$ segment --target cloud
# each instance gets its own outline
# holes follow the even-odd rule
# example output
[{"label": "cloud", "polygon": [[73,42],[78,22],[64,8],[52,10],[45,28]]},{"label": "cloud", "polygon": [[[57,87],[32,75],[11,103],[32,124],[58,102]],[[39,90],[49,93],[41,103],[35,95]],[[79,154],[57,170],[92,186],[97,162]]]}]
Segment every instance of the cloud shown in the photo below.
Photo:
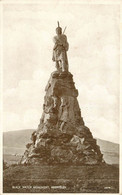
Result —
[{"label": "cloud", "polygon": [[48,75],[49,73],[46,74],[42,69],[38,69],[33,72],[32,80],[20,80],[17,87],[5,90],[4,95],[3,93],[4,99],[4,111],[8,110],[9,107],[10,112],[4,112],[4,120],[8,121],[6,124],[4,121],[4,130],[7,131],[25,128],[36,128],[39,123],[42,113],[42,109],[44,100],[45,88],[49,78]]},{"label": "cloud", "polygon": [[21,129],[21,119],[19,115],[20,114],[18,114],[11,112],[4,112],[3,115],[3,123],[4,131],[15,130]]},{"label": "cloud", "polygon": [[38,110],[34,109],[29,109],[25,111],[27,112],[24,113],[23,119],[24,125],[23,126],[27,128],[31,128],[29,127],[33,128],[36,128],[37,127],[39,123],[39,120],[41,117],[40,111],[39,113]]},{"label": "cloud", "polygon": [[[18,87],[17,87],[13,89],[6,90],[4,94],[4,110],[7,110],[8,108],[14,112],[21,114],[25,112],[26,109],[31,108],[36,108],[37,110],[41,110],[40,105],[42,106],[44,97],[44,92],[45,94],[44,88],[41,87],[42,85],[41,81],[29,80],[22,80],[21,82],[20,80]],[[13,92],[14,90],[14,94]]]},{"label": "cloud", "polygon": [[39,119],[41,118],[40,112],[37,111],[39,110],[33,109],[29,109],[25,111],[22,115],[11,112],[4,112],[3,123],[4,131],[10,131],[24,129],[36,129],[39,123]]},{"label": "cloud", "polygon": [[93,122],[95,123],[89,123],[89,125],[94,136],[98,138],[106,140],[110,140],[110,141],[118,143],[119,141],[119,137],[118,130],[119,126],[117,125],[111,120],[110,121],[105,119],[106,118],[101,117],[99,118],[98,119]]}]

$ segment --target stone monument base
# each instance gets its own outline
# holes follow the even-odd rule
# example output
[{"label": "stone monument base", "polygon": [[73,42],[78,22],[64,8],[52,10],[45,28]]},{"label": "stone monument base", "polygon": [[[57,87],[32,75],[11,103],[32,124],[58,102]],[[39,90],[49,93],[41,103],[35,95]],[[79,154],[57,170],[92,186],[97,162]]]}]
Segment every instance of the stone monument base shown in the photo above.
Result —
[{"label": "stone monument base", "polygon": [[80,165],[87,164],[91,165],[98,164],[104,162],[100,149],[92,135],[91,131],[85,125],[82,117],[81,116],[81,111],[77,99],[78,91],[75,87],[72,74],[68,72],[64,72],[60,73],[56,71],[52,73],[45,90],[46,90],[46,94],[44,98],[43,113],[37,131],[33,132],[32,137],[32,142],[26,145],[27,148],[21,161],[22,164],[40,164],[38,163],[45,164],[49,164],[53,165],[57,164]]}]

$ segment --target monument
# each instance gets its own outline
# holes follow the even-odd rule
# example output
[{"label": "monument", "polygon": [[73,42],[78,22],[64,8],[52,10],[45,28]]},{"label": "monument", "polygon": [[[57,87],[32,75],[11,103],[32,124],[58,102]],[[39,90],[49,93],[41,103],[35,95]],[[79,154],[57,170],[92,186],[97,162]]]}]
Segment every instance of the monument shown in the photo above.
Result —
[{"label": "monument", "polygon": [[99,147],[96,142],[96,139],[94,139],[91,132],[88,127],[86,127],[82,117],[81,112],[77,98],[78,96],[78,91],[75,87],[75,84],[73,80],[73,75],[69,71],[68,66],[68,62],[67,53],[69,46],[66,35],[62,33],[62,29],[59,25],[56,29],[56,35],[53,39],[54,43],[52,60],[56,63],[56,70],[52,73],[45,89],[46,93],[44,97],[43,112],[37,130],[32,133],[31,139],[32,141],[26,145],[26,150],[21,160],[21,164],[49,164],[53,165],[56,164],[79,165],[83,165],[88,164],[92,165],[99,164],[104,162],[102,154]]}]

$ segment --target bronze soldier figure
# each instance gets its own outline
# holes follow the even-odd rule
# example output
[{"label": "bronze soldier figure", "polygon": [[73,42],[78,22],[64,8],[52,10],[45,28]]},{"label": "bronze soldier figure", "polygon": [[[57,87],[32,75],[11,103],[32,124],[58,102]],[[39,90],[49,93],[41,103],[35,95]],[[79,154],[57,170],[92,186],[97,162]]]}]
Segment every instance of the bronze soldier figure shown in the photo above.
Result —
[{"label": "bronze soldier figure", "polygon": [[58,35],[54,36],[53,41],[54,41],[53,54],[52,60],[56,62],[56,67],[59,73],[60,72],[68,72],[68,65],[67,52],[69,48],[69,44],[68,44],[66,35],[62,34],[62,29],[59,25],[59,21],[58,23],[58,27],[56,29],[56,34]]}]

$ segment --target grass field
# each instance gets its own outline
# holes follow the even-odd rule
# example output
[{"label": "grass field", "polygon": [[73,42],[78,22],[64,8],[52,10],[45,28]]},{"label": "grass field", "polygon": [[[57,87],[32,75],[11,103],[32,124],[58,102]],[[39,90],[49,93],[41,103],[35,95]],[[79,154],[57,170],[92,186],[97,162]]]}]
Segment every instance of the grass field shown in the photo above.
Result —
[{"label": "grass field", "polygon": [[11,166],[7,169],[4,172],[4,193],[23,193],[36,192],[40,193],[45,192],[78,192],[87,193],[85,192],[94,193],[118,193],[119,191],[119,170],[116,166],[106,165],[82,166],[65,166],[57,165],[53,166],[31,165],[26,166],[22,165],[15,165]]}]

